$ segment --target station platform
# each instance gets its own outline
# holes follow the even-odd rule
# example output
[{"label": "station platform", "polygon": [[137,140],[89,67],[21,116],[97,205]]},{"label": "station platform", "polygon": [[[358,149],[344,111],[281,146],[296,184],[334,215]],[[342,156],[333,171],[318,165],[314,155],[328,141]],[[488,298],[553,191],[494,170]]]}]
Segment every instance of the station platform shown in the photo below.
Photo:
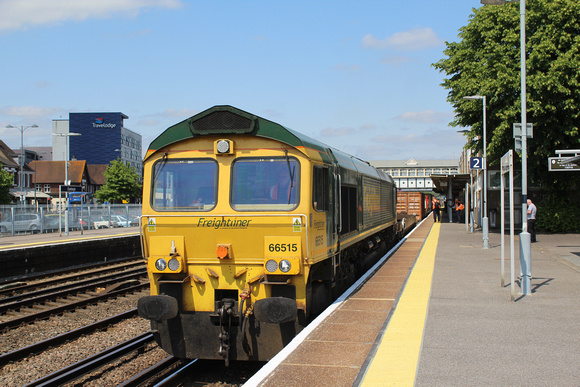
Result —
[{"label": "station platform", "polygon": [[[500,234],[490,233],[489,249],[482,249],[482,232],[469,233],[463,223],[434,223],[430,216],[422,222],[399,248],[383,264],[379,263],[370,277],[361,279],[247,382],[244,387],[263,386],[580,386],[580,235],[538,235],[538,242],[532,244],[532,295],[519,295],[512,301],[510,286],[509,235],[505,237],[505,285],[501,285]],[[519,242],[516,234],[515,253],[516,289],[519,293]]]},{"label": "station platform", "polygon": [[16,234],[13,236],[6,234],[0,236],[0,250],[5,250],[15,248],[22,248],[39,245],[76,242],[84,240],[99,239],[107,237],[139,235],[139,227],[121,228],[109,228],[85,230],[81,231],[80,230],[70,231],[68,235],[64,232],[40,233]]}]

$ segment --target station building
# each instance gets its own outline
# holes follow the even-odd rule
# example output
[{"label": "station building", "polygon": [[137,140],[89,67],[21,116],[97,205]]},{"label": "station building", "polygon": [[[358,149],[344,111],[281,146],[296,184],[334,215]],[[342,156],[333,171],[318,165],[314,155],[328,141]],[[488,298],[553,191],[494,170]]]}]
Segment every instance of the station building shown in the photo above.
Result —
[{"label": "station building", "polygon": [[458,160],[416,160],[412,158],[407,160],[381,160],[369,161],[375,168],[382,170],[393,178],[398,189],[402,191],[431,191],[435,186],[432,175],[454,175],[459,173],[459,164]]}]

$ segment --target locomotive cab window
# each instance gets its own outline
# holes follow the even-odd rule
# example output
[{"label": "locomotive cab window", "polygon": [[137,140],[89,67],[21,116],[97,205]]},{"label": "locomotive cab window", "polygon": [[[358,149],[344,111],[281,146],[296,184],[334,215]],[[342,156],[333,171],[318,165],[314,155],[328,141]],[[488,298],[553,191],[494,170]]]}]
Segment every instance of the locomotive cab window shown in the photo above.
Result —
[{"label": "locomotive cab window", "polygon": [[218,169],[216,160],[206,159],[176,159],[168,160],[164,158],[156,163],[153,168],[153,183],[150,200],[154,209],[160,211],[209,211],[215,207],[217,198],[217,175]]},{"label": "locomotive cab window", "polygon": [[231,205],[233,209],[241,211],[279,210],[284,211],[293,209],[299,204],[300,178],[300,163],[294,158],[256,158],[238,159],[232,164],[231,199]]}]

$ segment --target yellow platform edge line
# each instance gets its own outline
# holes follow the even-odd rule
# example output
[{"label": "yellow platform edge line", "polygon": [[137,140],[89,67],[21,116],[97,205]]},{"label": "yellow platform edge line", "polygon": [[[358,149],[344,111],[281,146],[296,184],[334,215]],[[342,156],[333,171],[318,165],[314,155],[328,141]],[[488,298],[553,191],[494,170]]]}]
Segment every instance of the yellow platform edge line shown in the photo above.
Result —
[{"label": "yellow platform edge line", "polygon": [[440,223],[434,223],[410,275],[397,305],[384,333],[375,356],[369,366],[360,386],[414,386],[427,314],[436,253],[440,230]]},{"label": "yellow platform edge line", "polygon": [[75,242],[88,240],[99,239],[105,239],[111,237],[130,236],[134,236],[139,235],[139,231],[135,233],[125,233],[102,235],[93,236],[89,236],[83,237],[84,236],[69,238],[71,237],[65,237],[65,239],[36,242],[32,242],[19,244],[15,244],[0,246],[0,250],[6,250],[25,247],[45,245],[60,244],[71,242]]}]

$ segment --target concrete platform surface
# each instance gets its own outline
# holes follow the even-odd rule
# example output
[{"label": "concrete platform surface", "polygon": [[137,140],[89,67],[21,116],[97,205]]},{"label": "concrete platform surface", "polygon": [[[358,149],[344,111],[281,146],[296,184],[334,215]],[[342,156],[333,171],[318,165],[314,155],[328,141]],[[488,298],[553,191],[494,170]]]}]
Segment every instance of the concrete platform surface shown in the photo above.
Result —
[{"label": "concrete platform surface", "polygon": [[[538,235],[538,243],[532,244],[532,294],[524,296],[520,294],[512,301],[510,289],[510,260],[509,235],[505,237],[505,285],[501,286],[500,233],[490,233],[490,249],[482,249],[482,232],[469,233],[462,223],[433,223],[430,218],[424,222],[435,241],[423,246],[401,292],[390,301],[394,294],[390,283],[380,280],[385,271],[376,272],[379,282],[370,280],[359,290],[336,306],[312,332],[289,345],[293,347],[273,368],[268,364],[244,386],[399,386],[580,386],[580,235]],[[516,234],[515,243],[516,290],[519,294],[519,242]],[[419,233],[412,238],[413,242],[429,240],[427,233]],[[401,272],[395,261],[382,268]],[[382,329],[375,322],[377,316],[384,316]],[[416,302],[419,294],[426,294],[427,302]],[[365,307],[353,307],[355,301],[367,303]],[[416,269],[422,272],[413,282]],[[420,329],[419,335],[409,331]],[[392,303],[394,309],[387,312]]]}]

